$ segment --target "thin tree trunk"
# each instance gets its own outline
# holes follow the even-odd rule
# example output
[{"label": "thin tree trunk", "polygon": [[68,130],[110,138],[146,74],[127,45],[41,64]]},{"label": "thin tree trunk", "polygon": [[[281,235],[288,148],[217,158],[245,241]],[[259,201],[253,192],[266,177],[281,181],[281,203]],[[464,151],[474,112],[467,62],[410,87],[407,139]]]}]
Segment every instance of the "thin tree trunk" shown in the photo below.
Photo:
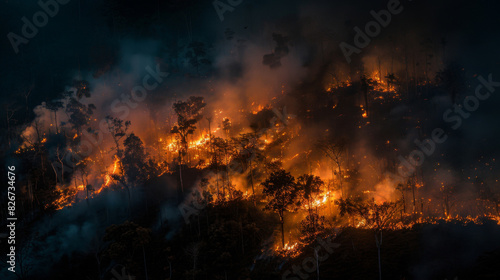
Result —
[{"label": "thin tree trunk", "polygon": [[241,235],[242,249],[242,254],[246,253],[245,252],[244,245],[244,240],[243,229],[241,219],[240,222],[240,231]]},{"label": "thin tree trunk", "polygon": [[56,133],[57,134],[59,134],[58,126],[57,119],[57,111],[58,110],[54,111],[55,119]]},{"label": "thin tree trunk", "polygon": [[381,267],[381,248],[383,235],[382,237],[382,232],[380,229],[380,241],[379,241],[377,236],[377,232],[375,232],[375,237],[378,254],[378,258],[379,274],[379,280],[383,279],[382,278]]},{"label": "thin tree trunk", "polygon": [[145,253],[144,245],[142,245],[143,257],[144,266],[145,272],[145,276],[146,280],[148,280],[148,276],[147,267]]},{"label": "thin tree trunk", "polygon": [[252,165],[252,161],[250,158],[250,167],[251,183],[252,191],[254,206],[256,206],[256,201],[254,185],[253,170]]},{"label": "thin tree trunk", "polygon": [[179,164],[179,172],[180,180],[181,190],[183,194],[184,192],[183,187],[182,172],[182,164]]},{"label": "thin tree trunk", "polygon": [[281,217],[281,223],[282,239],[282,245],[284,249],[285,247],[285,242],[284,227],[284,214],[282,214]]},{"label": "thin tree trunk", "polygon": [[412,185],[412,189],[413,203],[413,213],[417,212],[416,211],[416,207],[415,192],[415,184],[413,181]]}]

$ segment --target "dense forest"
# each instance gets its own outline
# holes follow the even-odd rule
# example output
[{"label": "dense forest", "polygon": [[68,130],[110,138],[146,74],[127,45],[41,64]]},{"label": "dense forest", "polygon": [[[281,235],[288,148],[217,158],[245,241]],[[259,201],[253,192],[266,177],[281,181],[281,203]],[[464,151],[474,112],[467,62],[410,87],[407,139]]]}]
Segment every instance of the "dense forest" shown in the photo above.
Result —
[{"label": "dense forest", "polygon": [[[485,2],[447,1],[442,3],[379,1],[246,2],[242,1],[52,1],[50,7],[37,3],[1,3],[16,16],[7,17],[2,28],[7,38],[2,46],[2,61],[13,66],[0,72],[3,81],[1,143],[6,186],[1,192],[1,279],[465,279],[499,279],[500,189],[496,164],[498,132],[495,128],[499,114],[495,89],[500,86],[496,47],[481,37],[498,33],[493,4]],[[48,14],[47,24],[38,24],[38,11]],[[26,35],[31,25],[39,27],[32,37]],[[379,27],[375,33],[369,27],[374,21]]]}]

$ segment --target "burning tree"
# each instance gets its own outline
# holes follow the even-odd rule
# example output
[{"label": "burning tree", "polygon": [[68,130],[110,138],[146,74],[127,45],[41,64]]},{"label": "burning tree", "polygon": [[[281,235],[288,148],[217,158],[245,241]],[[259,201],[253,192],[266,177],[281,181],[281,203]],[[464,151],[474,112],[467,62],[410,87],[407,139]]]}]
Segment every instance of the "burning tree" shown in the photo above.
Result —
[{"label": "burning tree", "polygon": [[500,217],[500,194],[496,192],[492,191],[488,184],[484,182],[481,178],[476,178],[474,181],[474,185],[476,190],[478,194],[478,200],[482,202],[484,202],[480,204],[487,204],[486,208],[490,208],[488,204],[493,204],[493,205],[495,209],[495,215]]},{"label": "burning tree", "polygon": [[171,129],[171,133],[177,134],[179,136],[181,145],[182,146],[179,150],[179,171],[181,187],[183,192],[182,173],[182,158],[187,154],[188,150],[188,136],[194,133],[196,128],[196,124],[202,117],[202,113],[203,109],[206,105],[203,97],[190,96],[187,101],[179,101],[173,104],[173,108],[177,116],[177,124]]},{"label": "burning tree", "polygon": [[69,121],[68,121],[77,132],[77,136],[80,138],[83,127],[88,126],[90,122],[91,116],[96,108],[94,104],[84,105],[86,104],[81,103],[79,99],[70,96],[68,103],[66,107],[66,111],[69,115]]},{"label": "burning tree", "polygon": [[126,188],[128,196],[129,210],[130,212],[130,184],[126,172],[122,163],[124,156],[124,151],[122,147],[121,139],[126,136],[127,131],[131,123],[130,121],[124,121],[118,118],[113,118],[107,115],[106,119],[107,125],[112,137],[115,144],[115,158],[117,162],[120,171],[116,174],[112,174],[111,177],[119,182]]},{"label": "burning tree", "polygon": [[85,96],[85,97],[89,98],[90,96],[91,89],[89,85],[89,82],[85,80],[74,80],[73,83],[74,93],[77,98],[80,99]]},{"label": "burning tree", "polygon": [[[212,139],[213,152],[211,160],[210,167],[217,175],[217,194],[219,200],[219,174],[222,174],[222,200],[225,200],[226,196],[226,190],[231,196],[231,183],[229,177],[229,170],[228,166],[229,162],[229,156],[231,148],[231,143],[225,139],[218,137]],[[226,173],[221,173],[221,169],[225,169]]]},{"label": "burning tree", "polygon": [[394,86],[394,84],[395,86],[398,80],[396,76],[395,77],[394,73],[388,73],[385,77],[387,80],[387,90],[390,90],[392,86],[393,88]]},{"label": "burning tree", "polygon": [[453,197],[455,189],[453,186],[446,184],[446,186],[443,182],[440,188],[440,189],[442,201],[442,208],[444,217],[447,219],[451,217],[451,210],[455,204]]},{"label": "burning tree", "polygon": [[60,133],[59,132],[57,116],[57,111],[62,108],[64,107],[62,101],[58,100],[54,100],[52,101],[47,103],[46,106],[48,110],[54,113],[54,121],[56,128],[56,134]]},{"label": "burning tree", "polygon": [[240,134],[239,137],[232,139],[236,144],[237,149],[233,157],[241,163],[243,170],[248,169],[249,173],[249,178],[252,189],[252,193],[254,204],[256,204],[255,198],[254,175],[254,163],[260,159],[262,159],[262,155],[261,148],[263,145],[262,141],[260,141],[257,133],[246,133],[244,134]]},{"label": "burning tree", "polygon": [[396,212],[401,206],[399,202],[384,202],[380,204],[375,203],[374,199],[363,201],[360,197],[354,198],[340,199],[336,202],[339,206],[341,216],[348,215],[357,217],[362,219],[364,226],[368,228],[372,228],[377,230],[381,230],[385,227],[388,226],[393,219]]},{"label": "burning tree", "polygon": [[276,212],[280,218],[282,237],[282,244],[285,248],[284,223],[284,212],[293,210],[296,200],[298,192],[297,185],[295,182],[295,178],[288,172],[282,169],[274,172],[262,183],[261,183],[264,188],[262,193],[271,198],[264,209]]},{"label": "burning tree", "polygon": [[[343,156],[345,149],[345,143],[342,141],[331,142],[327,141],[320,141],[318,144],[319,147],[329,159],[331,159],[333,163],[337,165],[338,171],[338,178],[339,188],[341,192],[342,197],[344,197],[344,193],[342,183],[343,176],[342,173],[342,166]],[[332,164],[332,179],[335,173],[334,168]]]},{"label": "burning tree", "polygon": [[327,196],[325,193],[324,198],[321,202],[321,194],[324,183],[319,176],[316,176],[308,174],[304,174],[297,179],[297,188],[299,193],[298,196],[300,200],[299,202],[306,207],[308,213],[305,219],[300,224],[300,230],[302,234],[301,240],[306,243],[309,243],[316,238],[317,234],[325,230],[326,220],[324,216],[319,215],[318,208],[322,203],[326,202]]},{"label": "burning tree", "polygon": [[113,118],[107,115],[106,120],[107,124],[109,132],[110,132],[112,137],[115,144],[117,158],[121,158],[122,156],[121,139],[125,136],[128,129],[132,122],[128,121],[124,121],[118,118]]},{"label": "burning tree", "polygon": [[[384,228],[390,224],[400,207],[400,202],[385,202],[381,204],[375,203],[374,199],[365,202],[359,197],[355,199],[348,198],[346,199],[340,199],[337,203],[340,209],[340,215],[343,216],[345,215],[356,216],[362,219],[364,226],[375,230],[375,239],[378,252],[379,272],[379,279],[382,279],[381,268],[381,259],[380,252],[383,238],[382,231]],[[378,236],[378,235],[380,235],[380,240]]]},{"label": "burning tree", "polygon": [[202,117],[202,113],[203,109],[206,105],[203,97],[198,97],[192,96],[186,101],[179,101],[173,104],[173,108],[177,116],[177,124],[171,129],[171,133],[177,134],[180,138],[181,144],[183,147],[183,154],[187,153],[188,147],[188,136],[194,133],[196,128],[196,124]]},{"label": "burning tree", "polygon": [[376,83],[377,82],[370,78],[369,78],[365,75],[360,76],[361,90],[362,91],[365,103],[365,108],[367,115],[368,113],[368,96],[369,92],[373,90]]},{"label": "burning tree", "polygon": [[320,196],[321,189],[324,184],[320,177],[312,175],[304,174],[297,179],[297,189],[300,195],[301,203],[305,203],[306,207],[308,211],[307,221],[309,221],[312,228],[315,232],[317,230],[318,222],[319,217],[317,211],[319,202],[317,201],[319,194]]},{"label": "burning tree", "polygon": [[405,184],[399,183],[396,188],[401,194],[401,201],[403,209],[401,211],[401,219],[403,216],[403,214],[406,214],[406,204],[405,193],[408,189],[408,186]]}]

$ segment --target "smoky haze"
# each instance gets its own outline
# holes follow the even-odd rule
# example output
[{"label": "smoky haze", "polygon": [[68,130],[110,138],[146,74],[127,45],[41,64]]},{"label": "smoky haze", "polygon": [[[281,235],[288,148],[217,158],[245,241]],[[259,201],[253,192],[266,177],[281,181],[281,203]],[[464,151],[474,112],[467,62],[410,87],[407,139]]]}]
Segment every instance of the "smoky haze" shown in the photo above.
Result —
[{"label": "smoky haze", "polygon": [[[361,184],[355,187],[362,191],[372,190],[376,201],[395,200],[399,195],[394,189],[399,182],[384,175],[391,170],[398,155],[406,156],[416,148],[413,140],[429,138],[433,128],[442,128],[449,134],[446,142],[437,146],[433,156],[427,157],[420,171],[424,179],[420,195],[426,199],[438,200],[442,185],[453,185],[456,192],[454,199],[462,202],[462,208],[453,209],[457,214],[478,212],[476,186],[480,180],[492,188],[498,187],[496,159],[499,155],[497,122],[499,118],[498,97],[494,94],[455,131],[443,119],[444,112],[473,92],[478,83],[476,76],[493,74],[493,80],[500,80],[498,44],[499,31],[498,4],[490,1],[400,1],[404,9],[358,54],[353,54],[351,63],[347,62],[339,46],[342,41],[353,45],[354,27],[363,28],[372,18],[370,11],[387,9],[387,1],[244,1],[220,20],[211,1],[119,1],[75,0],[60,6],[60,11],[16,54],[6,36],[10,32],[21,34],[23,15],[30,19],[41,8],[34,2],[3,1],[1,33],[4,37],[0,46],[2,115],[13,113],[11,122],[2,122],[2,156],[4,165],[15,160],[12,153],[23,145],[23,139],[36,139],[36,129],[55,132],[53,114],[45,105],[52,100],[67,102],[62,93],[72,90],[73,80],[88,80],[92,95],[81,99],[82,104],[95,104],[93,127],[103,135],[103,142],[90,151],[91,156],[98,157],[99,149],[110,150],[114,144],[109,134],[98,123],[109,115],[131,121],[130,129],[148,146],[154,146],[158,135],[168,135],[169,126],[176,122],[172,104],[191,96],[203,96],[207,104],[204,114],[219,123],[227,116],[238,132],[248,132],[261,115],[251,118],[241,112],[260,111],[267,107],[286,108],[300,127],[300,137],[291,141],[282,157],[295,159],[283,164],[296,175],[304,173],[314,165],[321,176],[329,177],[332,169],[326,165],[316,140],[335,138],[345,140],[352,157],[346,161],[350,164],[358,163]],[[37,235],[42,237],[39,254],[53,257],[35,264],[41,268],[58,261],[66,254],[87,250],[109,224],[122,222],[127,200],[125,191],[110,189],[88,202],[84,199],[36,223]],[[453,102],[446,88],[436,86],[432,92],[423,92],[421,101],[414,97],[404,102],[374,109],[374,114],[380,116],[361,130],[353,116],[361,116],[360,75],[377,72],[392,73],[402,78],[407,73],[434,81],[435,76],[450,65],[462,69],[463,83]],[[167,188],[164,202],[159,202],[163,214],[150,221],[155,226],[168,220],[174,228],[181,224],[176,202],[168,201],[178,184],[165,178],[160,184]],[[141,101],[127,99],[134,87],[143,83],[149,67],[169,74]],[[332,101],[324,99],[327,87],[346,80],[354,86]],[[203,44],[202,62],[194,67],[189,54],[193,42]],[[47,143],[50,156],[55,160],[56,148],[66,143],[55,135],[48,135]],[[98,167],[91,169],[90,185],[102,185],[104,181]],[[62,108],[57,111],[59,128],[67,124],[70,116]],[[136,189],[133,208],[144,209],[141,189]],[[203,118],[198,130],[208,130],[208,122]],[[325,106],[338,106],[338,112],[326,112]],[[427,269],[429,265],[423,261],[416,264]],[[114,163],[110,157],[105,159],[107,165]],[[420,205],[427,207],[427,200]]]}]

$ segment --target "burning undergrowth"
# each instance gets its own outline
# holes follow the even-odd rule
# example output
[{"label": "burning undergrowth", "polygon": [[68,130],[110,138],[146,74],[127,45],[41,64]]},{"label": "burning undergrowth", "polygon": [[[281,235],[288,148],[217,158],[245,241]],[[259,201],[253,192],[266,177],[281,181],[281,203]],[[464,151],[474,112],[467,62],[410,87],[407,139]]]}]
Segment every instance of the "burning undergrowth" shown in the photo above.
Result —
[{"label": "burning undergrowth", "polygon": [[[471,159],[472,165],[457,163],[453,152],[464,146],[456,139],[436,147],[434,152],[408,176],[396,175],[401,164],[401,155],[407,155],[416,147],[415,140],[428,138],[433,128],[443,126],[442,113],[468,91],[464,68],[443,62],[439,48],[432,44],[420,53],[407,46],[419,40],[411,37],[404,44],[396,40],[389,46],[368,50],[351,65],[340,64],[336,52],[318,52],[315,36],[305,28],[293,34],[283,21],[271,32],[266,30],[265,38],[225,39],[212,45],[194,41],[188,44],[189,59],[180,63],[189,67],[174,67],[158,41],[123,42],[120,62],[105,73],[78,73],[60,98],[43,103],[35,108],[36,119],[23,129],[20,144],[16,152],[26,167],[31,162],[41,167],[29,171],[25,178],[24,193],[41,192],[28,199],[42,211],[51,211],[52,215],[37,222],[39,241],[35,246],[61,250],[39,253],[53,256],[49,263],[73,252],[86,250],[110,224],[131,220],[146,213],[151,215],[143,225],[159,230],[170,227],[162,236],[174,241],[187,222],[201,234],[200,217],[216,208],[232,207],[241,203],[253,206],[252,210],[275,218],[274,231],[253,240],[261,241],[271,237],[263,258],[274,256],[294,259],[323,234],[341,226],[374,231],[381,236],[384,231],[408,230],[420,224],[437,224],[442,221],[481,224],[485,218],[498,221],[499,204],[494,156]],[[217,219],[217,225],[236,233],[238,225],[224,223]],[[209,246],[201,243],[189,249],[192,255]],[[336,43],[325,39],[325,48]],[[207,226],[207,232],[218,231]],[[240,228],[253,226],[241,223]],[[304,25],[314,24],[304,19]],[[196,256],[193,260],[196,272]]]}]

